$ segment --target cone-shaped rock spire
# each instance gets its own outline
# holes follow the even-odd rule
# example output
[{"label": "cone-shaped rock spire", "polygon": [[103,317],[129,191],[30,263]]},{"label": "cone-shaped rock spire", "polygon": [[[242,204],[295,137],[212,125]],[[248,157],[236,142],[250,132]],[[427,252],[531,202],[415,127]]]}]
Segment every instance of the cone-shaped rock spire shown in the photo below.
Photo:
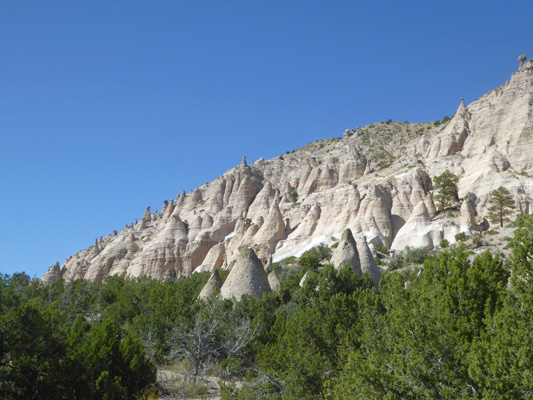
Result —
[{"label": "cone-shaped rock spire", "polygon": [[378,266],[377,265],[365,238],[361,237],[357,242],[357,249],[358,249],[361,268],[362,273],[368,272],[372,278],[377,287],[378,286],[381,278],[381,274]]},{"label": "cone-shaped rock spire", "polygon": [[335,250],[331,259],[331,263],[333,264],[336,269],[341,269],[347,263],[351,265],[357,276],[361,276],[361,267],[359,255],[356,242],[353,237],[352,233],[350,229],[346,229],[342,234],[341,239],[338,246]]},{"label": "cone-shaped rock spire", "polygon": [[41,277],[41,281],[44,285],[48,285],[57,282],[61,279],[61,270],[59,264],[59,262],[56,262],[55,264],[51,266],[45,274]]},{"label": "cone-shaped rock spire", "polygon": [[260,260],[257,257],[255,253],[252,249],[248,248],[241,251],[234,264],[224,284],[221,289],[221,296],[223,299],[232,298],[239,300],[245,294],[251,295],[260,298],[263,293],[271,291],[267,275]]},{"label": "cone-shaped rock spire", "polygon": [[210,277],[202,289],[198,297],[198,298],[202,300],[206,300],[210,297],[214,295],[219,291],[223,284],[223,282],[219,274],[219,272],[217,269],[212,271]]}]

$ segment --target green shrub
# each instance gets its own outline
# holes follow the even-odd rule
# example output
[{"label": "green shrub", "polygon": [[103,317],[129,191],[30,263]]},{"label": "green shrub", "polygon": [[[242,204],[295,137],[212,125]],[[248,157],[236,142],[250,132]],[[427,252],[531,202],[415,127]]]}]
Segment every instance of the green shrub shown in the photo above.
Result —
[{"label": "green shrub", "polygon": [[388,265],[387,271],[393,271],[397,269],[402,268],[406,263],[405,256],[404,252],[399,252],[392,257]]},{"label": "green shrub", "polygon": [[280,261],[281,264],[285,266],[291,264],[295,264],[297,261],[297,257],[295,256],[290,256]]},{"label": "green shrub", "polygon": [[462,232],[455,235],[455,240],[458,242],[462,242],[466,240],[467,238],[467,236],[465,232]]},{"label": "green shrub", "polygon": [[277,274],[279,274],[281,271],[282,265],[281,267],[281,262],[275,262],[268,266],[265,270],[266,273],[268,274],[273,271]]},{"label": "green shrub", "polygon": [[422,264],[425,260],[430,254],[430,250],[429,250],[425,248],[412,248],[414,249],[407,248],[406,251],[406,255],[405,257],[407,262],[411,263]]},{"label": "green shrub", "polygon": [[383,244],[379,243],[378,242],[375,246],[376,250],[377,251],[383,254],[389,254],[389,250]]},{"label": "green shrub", "polygon": [[331,249],[327,246],[322,244],[303,253],[299,259],[299,263],[302,268],[302,273],[304,273],[308,270],[312,270],[316,271],[321,265],[321,262],[331,257]]},{"label": "green shrub", "polygon": [[297,279],[298,275],[297,271],[295,269],[291,268],[287,268],[283,267],[279,276],[280,283],[282,283],[288,280],[290,280]]},{"label": "green shrub", "polygon": [[440,247],[443,248],[447,248],[449,245],[449,241],[446,239],[442,240],[440,243]]}]

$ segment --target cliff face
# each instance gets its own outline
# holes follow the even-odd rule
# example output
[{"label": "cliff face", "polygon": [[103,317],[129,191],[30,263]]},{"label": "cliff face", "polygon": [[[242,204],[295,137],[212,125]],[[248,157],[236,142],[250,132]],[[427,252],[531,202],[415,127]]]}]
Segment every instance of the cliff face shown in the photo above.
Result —
[{"label": "cliff face", "polygon": [[[370,246],[378,244],[396,249],[406,247],[434,247],[444,238],[453,243],[455,234],[472,229],[485,216],[489,193],[500,186],[506,187],[517,201],[517,214],[529,214],[533,186],[533,60],[522,64],[510,81],[467,106],[462,101],[454,117],[445,124],[379,123],[345,132],[344,138],[315,142],[291,153],[269,160],[260,160],[249,165],[246,160],[214,181],[165,203],[160,211],[152,214],[149,207],[140,221],[97,241],[93,246],[70,257],[61,268],[56,265],[42,277],[48,284],[62,277],[66,279],[82,278],[99,281],[107,275],[124,273],[129,277],[147,275],[160,279],[177,279],[191,274],[195,269],[204,270],[229,267],[243,248],[251,247],[264,264],[293,255],[299,256],[302,252],[320,243],[330,244],[348,227],[356,235],[364,235]],[[447,169],[458,176],[459,197],[468,202],[457,215],[446,218],[441,214],[437,218],[431,191],[431,179]]]}]

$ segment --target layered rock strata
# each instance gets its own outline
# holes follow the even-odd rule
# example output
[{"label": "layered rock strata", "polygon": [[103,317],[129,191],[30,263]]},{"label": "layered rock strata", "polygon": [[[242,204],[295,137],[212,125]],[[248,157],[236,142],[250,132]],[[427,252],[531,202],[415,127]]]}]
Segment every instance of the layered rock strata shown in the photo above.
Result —
[{"label": "layered rock strata", "polygon": [[[291,153],[269,160],[261,159],[249,166],[245,160],[213,181],[163,203],[161,211],[153,213],[148,207],[139,222],[127,225],[121,230],[95,241],[94,245],[69,257],[59,270],[56,265],[43,276],[43,282],[51,283],[61,278],[100,281],[109,275],[124,273],[127,277],[146,275],[159,279],[178,279],[188,276],[199,267],[203,270],[226,268],[235,261],[243,249],[253,247],[264,265],[291,256],[299,256],[308,249],[321,243],[329,245],[348,227],[356,237],[364,237],[365,251],[382,246],[400,250],[406,247],[436,247],[443,238],[453,242],[456,232],[476,230],[476,224],[486,216],[490,192],[500,186],[508,188],[517,204],[517,214],[530,214],[533,189],[533,61],[523,63],[508,82],[468,105],[461,100],[455,116],[445,123],[378,123],[350,130],[344,136],[313,143]],[[447,217],[436,210],[432,195],[432,179],[447,169],[459,177],[458,188],[459,198],[468,199],[469,204],[462,204],[461,210]]]}]

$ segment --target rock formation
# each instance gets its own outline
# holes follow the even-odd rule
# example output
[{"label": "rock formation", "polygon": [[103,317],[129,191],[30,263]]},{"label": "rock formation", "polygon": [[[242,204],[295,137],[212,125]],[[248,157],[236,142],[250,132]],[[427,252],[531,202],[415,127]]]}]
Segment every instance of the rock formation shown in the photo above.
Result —
[{"label": "rock formation", "polygon": [[279,280],[275,272],[273,271],[268,274],[268,280],[270,287],[273,292],[278,293],[280,289],[281,285]]},{"label": "rock formation", "polygon": [[223,284],[222,280],[217,269],[216,269],[211,273],[210,277],[202,289],[198,296],[198,298],[202,300],[206,300],[212,296],[216,295],[220,290]]},{"label": "rock formation", "polygon": [[201,265],[207,266],[209,270],[218,269],[223,267],[225,260],[225,255],[226,255],[224,243],[220,243],[211,247]]},{"label": "rock formation", "polygon": [[49,285],[53,283],[58,282],[61,278],[61,269],[58,261],[51,266],[48,270],[41,278],[41,282],[46,285]]},{"label": "rock formation", "polygon": [[[188,276],[199,267],[210,269],[225,268],[234,263],[243,249],[253,248],[265,264],[291,256],[299,256],[311,247],[324,243],[329,245],[348,227],[355,235],[362,269],[364,260],[368,261],[365,268],[371,268],[369,244],[401,250],[407,247],[435,247],[443,238],[453,242],[455,234],[468,229],[475,230],[475,220],[480,221],[486,216],[490,192],[500,186],[507,188],[516,200],[518,214],[530,213],[533,192],[533,61],[524,58],[519,69],[508,82],[468,105],[461,100],[456,113],[449,121],[430,123],[377,123],[346,132],[343,138],[334,138],[309,144],[291,153],[268,160],[261,159],[250,165],[245,160],[213,181],[163,203],[161,211],[152,213],[148,207],[138,223],[128,224],[120,231],[96,241],[94,245],[69,257],[58,272],[56,266],[43,276],[43,282],[50,283],[60,278],[69,279],[83,278],[99,282],[108,275],[125,273],[128,277],[147,275],[160,279],[178,279]],[[436,212],[432,195],[432,178],[441,174],[446,169],[459,176],[458,195],[464,200],[470,192],[476,195],[476,204],[462,202],[462,210],[448,218]]]},{"label": "rock formation", "polygon": [[369,273],[376,286],[378,286],[381,279],[381,273],[379,269],[368,245],[365,238],[361,236],[360,240],[357,240],[357,247],[359,255],[360,263],[361,273]]},{"label": "rock formation", "polygon": [[352,233],[350,229],[346,229],[342,234],[339,244],[333,253],[331,260],[331,262],[336,269],[341,269],[347,264],[351,265],[352,269],[355,271],[357,276],[361,277],[361,264],[359,254],[357,249],[357,245],[353,237]]},{"label": "rock formation", "polygon": [[228,275],[221,289],[221,298],[226,299],[234,298],[238,300],[245,294],[254,296],[260,298],[266,292],[270,292],[271,290],[267,275],[261,262],[257,257],[255,253],[252,249],[247,248],[242,250],[237,258]]},{"label": "rock formation", "polygon": [[420,201],[403,227],[399,230],[391,247],[392,250],[400,250],[406,247],[431,249],[438,244],[442,239],[440,233],[442,229],[439,224],[433,222],[430,216],[424,201]]}]

